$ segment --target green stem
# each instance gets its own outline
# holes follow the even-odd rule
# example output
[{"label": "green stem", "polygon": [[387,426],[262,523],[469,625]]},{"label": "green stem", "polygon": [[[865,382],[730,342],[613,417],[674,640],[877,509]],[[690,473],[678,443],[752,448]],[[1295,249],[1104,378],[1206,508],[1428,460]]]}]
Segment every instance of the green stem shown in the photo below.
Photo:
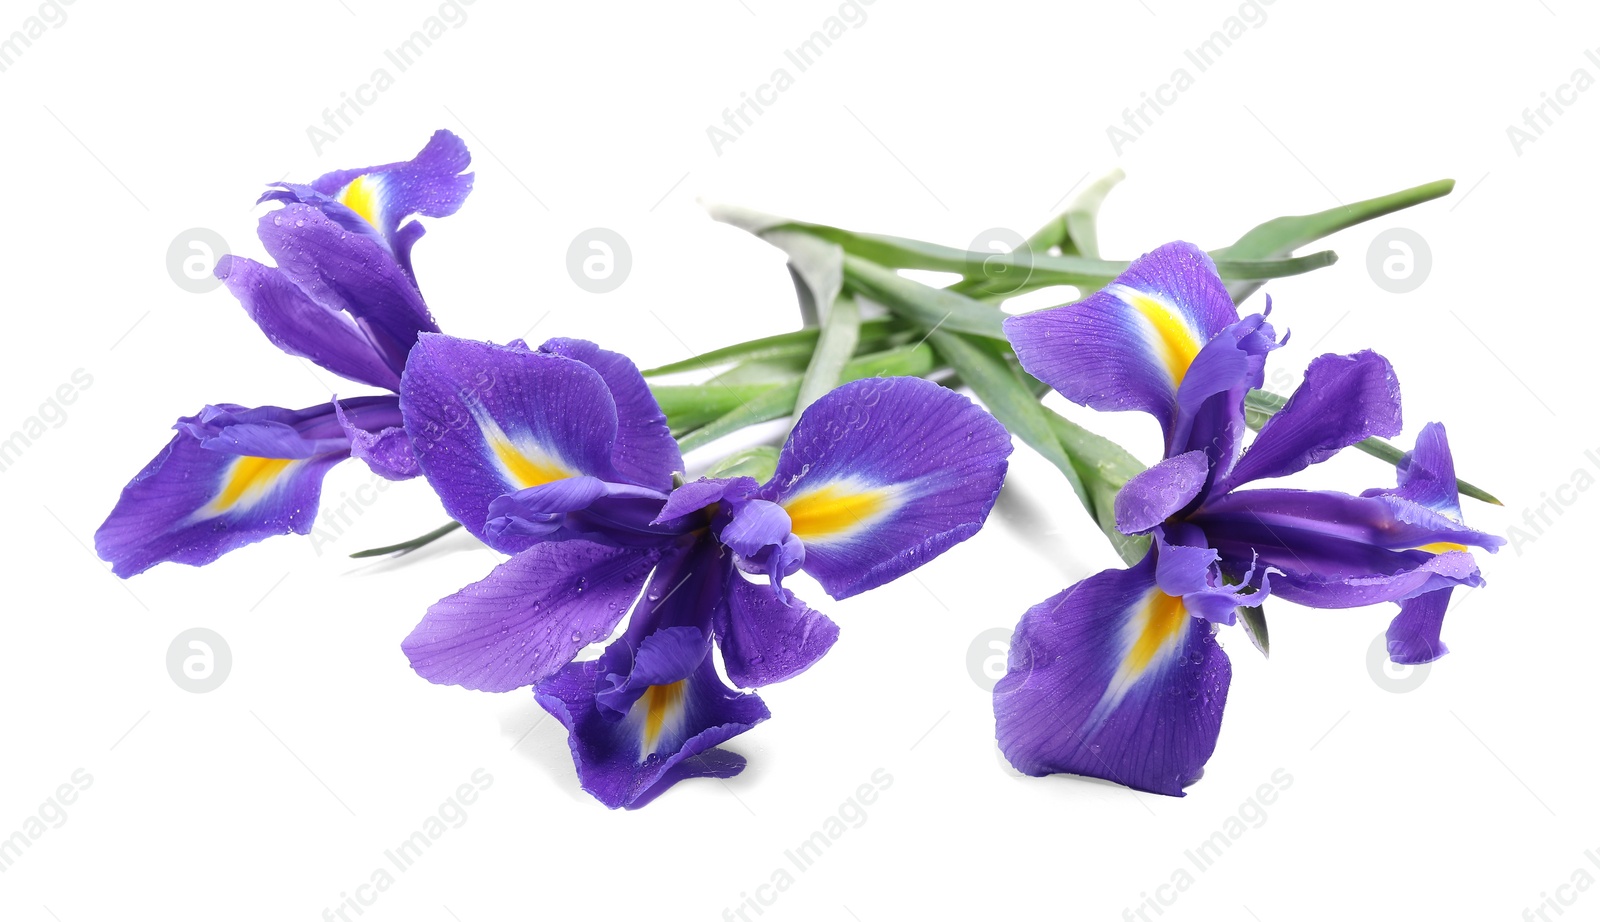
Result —
[{"label": "green stem", "polygon": [[421,536],[402,542],[382,547],[364,550],[349,554],[351,558],[368,558],[409,552],[431,543],[460,528],[462,523],[452,521]]}]

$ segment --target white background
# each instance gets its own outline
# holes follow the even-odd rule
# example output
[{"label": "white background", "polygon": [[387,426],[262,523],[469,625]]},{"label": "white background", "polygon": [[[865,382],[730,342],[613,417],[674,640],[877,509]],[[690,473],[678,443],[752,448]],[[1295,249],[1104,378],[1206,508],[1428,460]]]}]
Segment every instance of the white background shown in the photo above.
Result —
[{"label": "white background", "polygon": [[[839,9],[837,3],[722,0],[685,5],[478,2],[404,74],[383,56],[439,10],[437,3],[365,0],[136,4],[80,0],[0,76],[7,205],[0,232],[7,325],[0,434],[22,427],[81,368],[93,382],[0,477],[7,597],[0,646],[0,837],[17,830],[81,767],[94,781],[0,878],[0,917],[10,920],[323,919],[481,767],[494,781],[453,827],[359,918],[445,922],[583,916],[697,919],[888,920],[906,918],[1139,918],[1249,920],[1391,917],[1516,920],[1551,898],[1575,919],[1600,915],[1600,892],[1569,885],[1599,871],[1591,703],[1599,631],[1588,586],[1600,498],[1569,486],[1600,474],[1600,435],[1593,426],[1595,149],[1600,92],[1586,91],[1519,153],[1505,129],[1592,62],[1600,16],[1576,0],[1446,4],[1279,0],[1203,74],[1184,57],[1240,9],[1234,2],[943,3],[879,0],[803,74],[783,57]],[[200,570],[168,565],[122,584],[86,548],[121,487],[166,441],[171,421],[212,401],[304,407],[358,389],[272,349],[224,290],[187,293],[167,273],[167,247],[188,228],[208,228],[257,258],[252,202],[264,183],[408,157],[440,126],[461,133],[473,150],[478,186],[458,216],[433,222],[415,257],[424,293],[447,331],[476,338],[587,336],[650,365],[793,326],[797,313],[779,252],[705,217],[697,198],[963,246],[988,227],[1031,232],[1078,186],[1119,165],[1130,175],[1104,209],[1103,250],[1126,259],[1175,237],[1218,248],[1255,223],[1453,176],[1453,197],[1335,236],[1336,267],[1269,286],[1292,343],[1273,357],[1284,387],[1317,352],[1378,348],[1395,362],[1405,388],[1407,433],[1444,419],[1463,475],[1501,494],[1505,509],[1467,503],[1474,525],[1530,536],[1482,563],[1491,586],[1459,597],[1445,629],[1452,652],[1406,694],[1367,658],[1393,607],[1323,613],[1273,604],[1270,661],[1229,631],[1235,675],[1221,741],[1202,781],[1176,800],[1072,778],[1023,779],[1003,767],[970,646],[1044,597],[1116,560],[1055,472],[1022,447],[993,526],[905,581],[843,604],[795,584],[845,629],[833,653],[800,679],[762,692],[776,716],[731,745],[751,760],[737,780],[687,782],[642,811],[609,813],[578,789],[562,730],[524,694],[492,696],[430,685],[411,673],[397,645],[431,601],[488,572],[494,555],[461,538],[396,564],[357,564],[346,553],[420,533],[442,519],[422,481],[357,493],[374,478],[354,463],[329,476],[324,506],[361,514],[330,543],[274,538]],[[1412,228],[1431,244],[1432,272],[1414,293],[1389,294],[1368,276],[1367,246],[1392,227]],[[568,243],[596,225],[626,237],[632,273],[609,295],[580,291],[565,270]],[[227,638],[233,671],[218,690],[193,695],[168,678],[167,645],[195,625]],[[812,868],[799,872],[786,858],[882,768],[894,781]],[[1105,131],[1181,66],[1195,83],[1120,155]],[[705,130],[786,65],[795,83],[720,155]],[[395,84],[319,153],[306,130],[382,66]],[[1392,482],[1386,465],[1352,454],[1295,481],[1355,491]],[[1150,459],[1157,432],[1142,419],[1081,416]],[[1241,814],[1254,821],[1206,871],[1184,856]],[[1293,782],[1264,810],[1245,805],[1280,768]],[[0,35],[24,23],[38,5],[5,0]],[[761,890],[784,867],[793,885]],[[1193,884],[1160,891],[1184,868]]]}]

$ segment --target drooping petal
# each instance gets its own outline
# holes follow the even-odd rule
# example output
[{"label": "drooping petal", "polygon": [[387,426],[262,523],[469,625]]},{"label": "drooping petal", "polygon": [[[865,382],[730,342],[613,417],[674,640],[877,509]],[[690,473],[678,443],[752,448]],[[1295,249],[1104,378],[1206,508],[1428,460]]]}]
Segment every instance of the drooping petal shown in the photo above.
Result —
[{"label": "drooping petal", "polygon": [[538,702],[567,728],[581,786],[609,808],[641,806],[675,783],[690,777],[731,777],[744,768],[743,759],[712,748],[742,733],[771,716],[759,697],[727,688],[718,677],[710,657],[705,656],[691,676],[666,685],[651,686],[636,698],[626,715],[617,720],[596,705],[596,687],[600,680],[600,664],[594,661],[570,665],[535,689]]},{"label": "drooping petal", "polygon": [[1259,607],[1270,593],[1270,572],[1253,567],[1241,576],[1237,584],[1229,584],[1221,571],[1219,552],[1210,547],[1173,543],[1163,533],[1157,533],[1154,542],[1156,550],[1156,584],[1164,594],[1181,599],[1184,608],[1193,616],[1217,624],[1234,625],[1240,607]]},{"label": "drooping petal", "polygon": [[718,611],[715,621],[716,636],[728,677],[737,686],[749,688],[760,687],[789,679],[808,669],[826,653],[838,639],[839,627],[826,616],[791,595],[783,597],[772,586],[748,581],[735,575],[729,582],[725,605]]},{"label": "drooping petal", "polygon": [[419,332],[439,332],[414,282],[380,243],[343,229],[320,210],[309,205],[291,204],[260,219],[259,236],[285,278],[324,310],[349,314],[392,370],[400,371]]},{"label": "drooping petal", "polygon": [[1398,488],[1369,490],[1362,495],[1393,495],[1421,505],[1457,521],[1462,519],[1455,469],[1444,426],[1436,422],[1430,422],[1419,432],[1414,450],[1405,454],[1397,465]]},{"label": "drooping petal", "polygon": [[[379,398],[361,398],[333,402],[337,418],[350,444],[351,455],[367,464],[371,470],[388,480],[397,481],[411,479],[421,474],[408,434],[404,429],[397,398],[387,396]],[[370,401],[381,401],[387,412],[381,416],[361,406]]]},{"label": "drooping petal", "polygon": [[666,501],[666,495],[649,488],[605,482],[593,477],[579,476],[557,480],[503,495],[491,502],[487,513],[486,532],[502,541],[525,537],[543,538],[580,536],[604,543],[639,546],[660,546],[678,532],[670,528],[652,528],[651,524]]},{"label": "drooping petal", "polygon": [[758,499],[737,501],[718,533],[719,540],[734,552],[734,564],[744,572],[769,576],[772,588],[780,588],[782,579],[801,568],[805,561],[805,544],[792,533],[792,522],[784,508],[776,503]]},{"label": "drooping petal", "polygon": [[672,489],[672,475],[683,470],[683,461],[676,441],[672,437],[665,415],[635,364],[624,355],[602,349],[592,342],[574,339],[552,339],[541,345],[540,351],[570,358],[588,365],[599,373],[609,388],[617,409],[618,427],[612,458],[614,466],[628,482],[666,492]]},{"label": "drooping petal", "polygon": [[805,548],[805,568],[834,598],[842,598],[882,585],[919,566],[980,530],[1004,480],[1011,437],[987,412],[959,394],[920,378],[868,378],[841,386],[807,407],[782,450],[774,477],[760,490],[760,498],[782,505]]},{"label": "drooping petal", "polygon": [[1392,437],[1401,430],[1401,408],[1399,386],[1391,364],[1379,354],[1367,351],[1349,355],[1326,354],[1311,361],[1302,382],[1284,407],[1266,423],[1217,491],[1221,493],[1254,480],[1289,476],[1371,436]]},{"label": "drooping petal", "polygon": [[218,261],[215,272],[273,344],[288,354],[303,357],[343,377],[389,390],[398,388],[399,373],[349,314],[317,304],[279,270],[247,258],[224,255]]},{"label": "drooping petal", "polygon": [[646,548],[620,548],[576,540],[535,545],[499,565],[488,577],[434,604],[401,646],[417,673],[432,682],[488,691],[507,691],[536,683],[555,674],[588,645],[607,638],[635,599],[660,552]]},{"label": "drooping petal", "polygon": [[1146,533],[1184,508],[1201,493],[1211,472],[1211,466],[1205,452],[1196,449],[1162,461],[1131,478],[1117,494],[1114,504],[1117,527],[1122,534],[1134,535]]},{"label": "drooping petal", "polygon": [[331,405],[293,411],[275,407],[249,408],[219,404],[176,423],[177,435],[124,489],[115,507],[95,535],[96,551],[124,579],[167,560],[197,566],[209,563],[230,551],[277,534],[309,534],[317,510],[323,476],[334,464],[348,456],[348,443],[342,439]]},{"label": "drooping petal", "polygon": [[1208,255],[1191,244],[1174,241],[1139,258],[1108,287],[1072,305],[1007,318],[1004,328],[1024,369],[1076,403],[1104,411],[1141,410],[1157,417],[1171,446],[1176,425],[1179,389],[1204,345],[1240,318]]},{"label": "drooping petal", "polygon": [[1279,347],[1273,328],[1265,322],[1265,314],[1254,314],[1226,327],[1201,348],[1178,389],[1174,424],[1168,438],[1167,457],[1191,450],[1204,450],[1214,472],[1225,471],[1235,463],[1247,426],[1243,400],[1249,390],[1263,386],[1266,354]]},{"label": "drooping petal", "polygon": [[401,405],[419,465],[450,514],[476,536],[500,550],[513,553],[534,543],[535,537],[489,534],[485,528],[491,504],[500,496],[570,477],[589,476],[611,483],[622,479],[610,462],[617,425],[616,408],[601,376],[587,365],[563,357],[424,333],[411,354],[401,386]]},{"label": "drooping petal", "polygon": [[697,627],[673,625],[648,633],[636,650],[622,640],[612,646],[627,653],[626,660],[613,656],[601,660],[600,687],[596,694],[597,707],[615,717],[625,717],[638,699],[648,694],[652,688],[672,685],[693,675],[709,653],[711,642],[710,634]]},{"label": "drooping petal", "polygon": [[1386,641],[1390,660],[1401,665],[1421,665],[1438,659],[1447,653],[1448,649],[1441,639],[1442,622],[1448,608],[1453,589],[1441,589],[1417,595],[1399,602],[1400,611],[1393,619],[1387,631]]},{"label": "drooping petal", "polygon": [[745,476],[730,478],[704,478],[684,484],[672,491],[655,524],[665,524],[689,518],[727,500],[736,503],[744,500],[757,491],[759,486],[753,478]]},{"label": "drooping petal", "polygon": [[410,275],[409,250],[424,229],[417,221],[401,226],[407,217],[417,214],[441,218],[456,213],[473,187],[474,174],[462,173],[470,164],[470,155],[463,141],[451,132],[440,129],[413,160],[328,173],[309,184],[279,183],[261,197],[261,201],[295,202],[316,205],[351,232],[368,234],[383,242]]},{"label": "drooping petal", "polygon": [[1030,776],[1064,772],[1110,780],[1139,790],[1182,797],[1183,788],[1197,780],[1216,745],[1232,670],[1207,621],[1192,617],[1181,601],[1157,588],[1154,552],[1133,568],[1100,572],[1028,611],[1012,640],[1007,672],[993,691],[998,743],[1012,765]]},{"label": "drooping petal", "polygon": [[1499,537],[1472,530],[1439,513],[1394,495],[1354,496],[1335,492],[1282,489],[1240,490],[1209,501],[1187,520],[1204,531],[1208,543],[1222,554],[1224,568],[1232,574],[1258,561],[1281,572],[1273,580],[1273,595],[1314,607],[1339,608],[1406,599],[1418,593],[1460,584],[1476,585],[1481,581],[1466,545],[1493,550],[1505,542]]},{"label": "drooping petal", "polygon": [[[1414,450],[1406,454],[1397,465],[1398,487],[1391,489],[1368,490],[1362,496],[1391,496],[1415,504],[1457,522],[1463,519],[1453,459],[1443,424],[1431,421],[1419,432]],[[1434,661],[1449,651],[1441,638],[1442,622],[1449,605],[1452,590],[1442,589],[1401,600],[1399,613],[1393,618],[1387,632],[1387,643],[1391,661],[1403,665],[1418,665]],[[1429,549],[1445,551],[1460,548],[1456,542],[1444,542]]]}]

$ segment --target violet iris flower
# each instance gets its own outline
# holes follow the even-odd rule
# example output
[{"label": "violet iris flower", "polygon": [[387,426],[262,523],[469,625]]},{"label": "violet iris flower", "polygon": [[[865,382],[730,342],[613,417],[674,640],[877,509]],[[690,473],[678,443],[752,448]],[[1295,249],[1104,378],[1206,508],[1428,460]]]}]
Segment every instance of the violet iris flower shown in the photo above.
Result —
[{"label": "violet iris flower", "polygon": [[[556,339],[533,351],[519,343],[503,347],[424,333],[411,355],[401,387],[401,405],[421,469],[453,517],[493,548],[512,555],[485,579],[433,605],[402,646],[415,670],[430,681],[493,692],[534,686],[537,701],[566,726],[581,785],[608,807],[639,807],[684,777],[731,777],[745,766],[742,756],[713,748],[770,716],[759,697],[741,690],[787,679],[812,666],[837,640],[838,627],[780,585],[802,569],[838,599],[890,582],[977,532],[991,509],[1005,473],[1010,437],[987,413],[959,394],[918,378],[865,379],[836,388],[802,413],[766,484],[749,477],[705,479],[673,488],[683,463],[660,408],[631,361],[584,341]],[[626,628],[593,660],[574,662],[589,644],[604,643],[631,610]],[[718,649],[732,689],[720,677],[711,651]]]},{"label": "violet iris flower", "polygon": [[[260,199],[286,203],[260,220],[259,236],[276,267],[235,256],[222,256],[215,271],[274,345],[351,380],[390,391],[398,390],[405,359],[419,332],[438,332],[414,279],[409,253],[424,229],[411,215],[438,217],[455,213],[473,187],[465,143],[448,131],[438,131],[413,161],[329,173],[309,185],[279,184]],[[98,553],[124,579],[165,561],[203,566],[227,552],[276,534],[311,532],[325,473],[338,461],[357,456],[387,479],[406,479],[419,473],[403,425],[397,396],[389,395],[338,400],[301,410],[217,404],[176,422],[177,435],[128,485],[95,539]]]},{"label": "violet iris flower", "polygon": [[1107,779],[1136,789],[1177,796],[1199,777],[1217,742],[1232,669],[1213,633],[1214,625],[1234,623],[1238,607],[1257,606],[1270,595],[1319,609],[1397,602],[1401,608],[1389,631],[1390,654],[1398,663],[1426,662],[1445,652],[1438,633],[1450,590],[1483,583],[1468,545],[1494,550],[1502,540],[1461,525],[1453,466],[1442,426],[1430,423],[1399,470],[1399,488],[1354,495],[1273,487],[1240,489],[1254,481],[1290,475],[1370,436],[1394,436],[1401,430],[1400,395],[1392,367],[1375,352],[1322,356],[1312,361],[1292,398],[1243,451],[1245,392],[1262,384],[1265,355],[1278,345],[1263,313],[1241,319],[1207,255],[1190,244],[1172,243],[1142,257],[1103,291],[1064,307],[1008,318],[1005,329],[1024,368],[1076,403],[1100,410],[1141,410],[1158,418],[1165,437],[1164,459],[1126,484],[1114,503],[1119,531],[1153,538],[1149,553],[1135,566],[1096,573],[1028,611],[1015,632],[1006,675],[993,692],[999,745],[1013,765],[1031,775],[1065,772]]}]

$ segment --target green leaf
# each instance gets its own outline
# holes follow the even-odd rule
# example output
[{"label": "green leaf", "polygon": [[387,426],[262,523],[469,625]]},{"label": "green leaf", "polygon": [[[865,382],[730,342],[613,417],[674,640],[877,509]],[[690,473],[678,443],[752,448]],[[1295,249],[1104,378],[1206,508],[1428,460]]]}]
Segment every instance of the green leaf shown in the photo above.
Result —
[{"label": "green leaf", "polygon": [[1066,232],[1066,238],[1070,240],[1080,255],[1090,258],[1099,258],[1097,226],[1097,216],[1104,199],[1115,186],[1126,177],[1119,167],[1098,180],[1077,196],[1062,217]]},{"label": "green leaf", "polygon": [[749,476],[762,483],[768,481],[774,475],[781,451],[777,446],[763,445],[747,448],[733,453],[707,471],[706,477],[732,478],[742,476]]},{"label": "green leaf", "polygon": [[428,533],[409,540],[387,546],[363,550],[350,554],[351,558],[367,558],[409,552],[433,542],[460,528],[461,524],[457,522],[451,522]]},{"label": "green leaf", "polygon": [[929,337],[938,353],[973,391],[1000,423],[1015,436],[1036,450],[1060,470],[1085,506],[1092,509],[1093,502],[1073,462],[1052,430],[1043,408],[1017,368],[999,355],[970,338],[951,331],[940,329],[930,331]]},{"label": "green leaf", "polygon": [[[1096,285],[1121,273],[1129,263],[1076,256],[1052,256],[1023,248],[1010,254],[973,251],[902,237],[854,232],[827,225],[785,219],[748,210],[722,206],[709,209],[713,217],[741,227],[787,249],[793,242],[787,237],[775,242],[774,235],[798,231],[838,245],[846,254],[892,269],[916,269],[956,272],[966,276],[979,274],[984,264],[1014,267],[1029,272],[1037,287],[1048,285]],[[1332,264],[1337,258],[1330,250],[1290,259],[1248,259],[1230,255],[1216,260],[1219,273],[1226,279],[1265,279],[1301,274]]]},{"label": "green leaf", "polygon": [[[690,358],[642,371],[645,377],[657,377],[685,372],[709,370],[736,363],[789,360],[797,358],[803,362],[811,355],[819,338],[820,330],[813,327],[796,331],[775,335],[717,349]],[[861,347],[865,349],[870,346],[887,342],[890,338],[907,330],[907,325],[896,317],[862,321],[860,328]]]},{"label": "green leaf", "polygon": [[[1246,394],[1246,423],[1254,431],[1259,431],[1268,419],[1282,409],[1289,399],[1266,390],[1252,390]],[[1398,464],[1406,454],[1403,450],[1380,438],[1372,437],[1358,443],[1354,446],[1365,453],[1391,464]],[[1504,506],[1500,500],[1486,491],[1458,477],[1456,482],[1459,494],[1497,506]]]},{"label": "green leaf", "polygon": [[995,308],[946,289],[934,288],[904,277],[871,261],[848,255],[844,259],[845,278],[853,289],[925,330],[938,329],[981,336],[1004,341],[1001,325],[1005,315]]},{"label": "green leaf", "polygon": [[1053,411],[1046,410],[1048,421],[1057,439],[1071,457],[1089,498],[1085,507],[1124,562],[1131,565],[1143,558],[1149,546],[1149,537],[1124,535],[1116,527],[1114,508],[1115,497],[1127,481],[1145,469],[1144,465],[1119,445],[1082,427]]},{"label": "green leaf", "polygon": [[809,234],[779,229],[762,234],[763,239],[784,251],[788,257],[788,267],[797,292],[803,322],[808,326],[818,326],[825,319],[825,314],[837,300],[843,283],[841,262],[844,251],[835,244]]},{"label": "green leaf", "polygon": [[1239,620],[1244,627],[1246,634],[1259,651],[1265,656],[1269,656],[1269,635],[1263,607],[1242,607],[1238,609]]},{"label": "green leaf", "polygon": [[860,310],[854,297],[846,295],[836,298],[831,309],[822,320],[821,333],[800,385],[793,412],[796,416],[817,399],[837,387],[846,365],[854,354],[860,335]]},{"label": "green leaf", "polygon": [[[1454,180],[1446,179],[1307,215],[1283,216],[1269,220],[1249,230],[1232,245],[1212,252],[1221,265],[1222,260],[1256,260],[1287,256],[1297,249],[1341,230],[1447,195],[1453,190]],[[1227,286],[1236,303],[1241,302],[1261,286],[1258,280],[1236,282]],[[1223,273],[1224,278],[1244,278]]]},{"label": "green leaf", "polygon": [[695,429],[729,413],[741,406],[759,399],[780,385],[733,385],[716,383],[696,385],[657,385],[651,389],[667,417],[669,426],[675,432]]},{"label": "green leaf", "polygon": [[[796,383],[775,385],[730,410],[725,414],[690,431],[679,438],[680,451],[687,453],[746,427],[785,417],[794,413],[800,385]],[[934,351],[924,343],[911,346],[903,346],[851,360],[845,367],[840,377],[842,382],[881,375],[928,376],[935,371]]]}]

